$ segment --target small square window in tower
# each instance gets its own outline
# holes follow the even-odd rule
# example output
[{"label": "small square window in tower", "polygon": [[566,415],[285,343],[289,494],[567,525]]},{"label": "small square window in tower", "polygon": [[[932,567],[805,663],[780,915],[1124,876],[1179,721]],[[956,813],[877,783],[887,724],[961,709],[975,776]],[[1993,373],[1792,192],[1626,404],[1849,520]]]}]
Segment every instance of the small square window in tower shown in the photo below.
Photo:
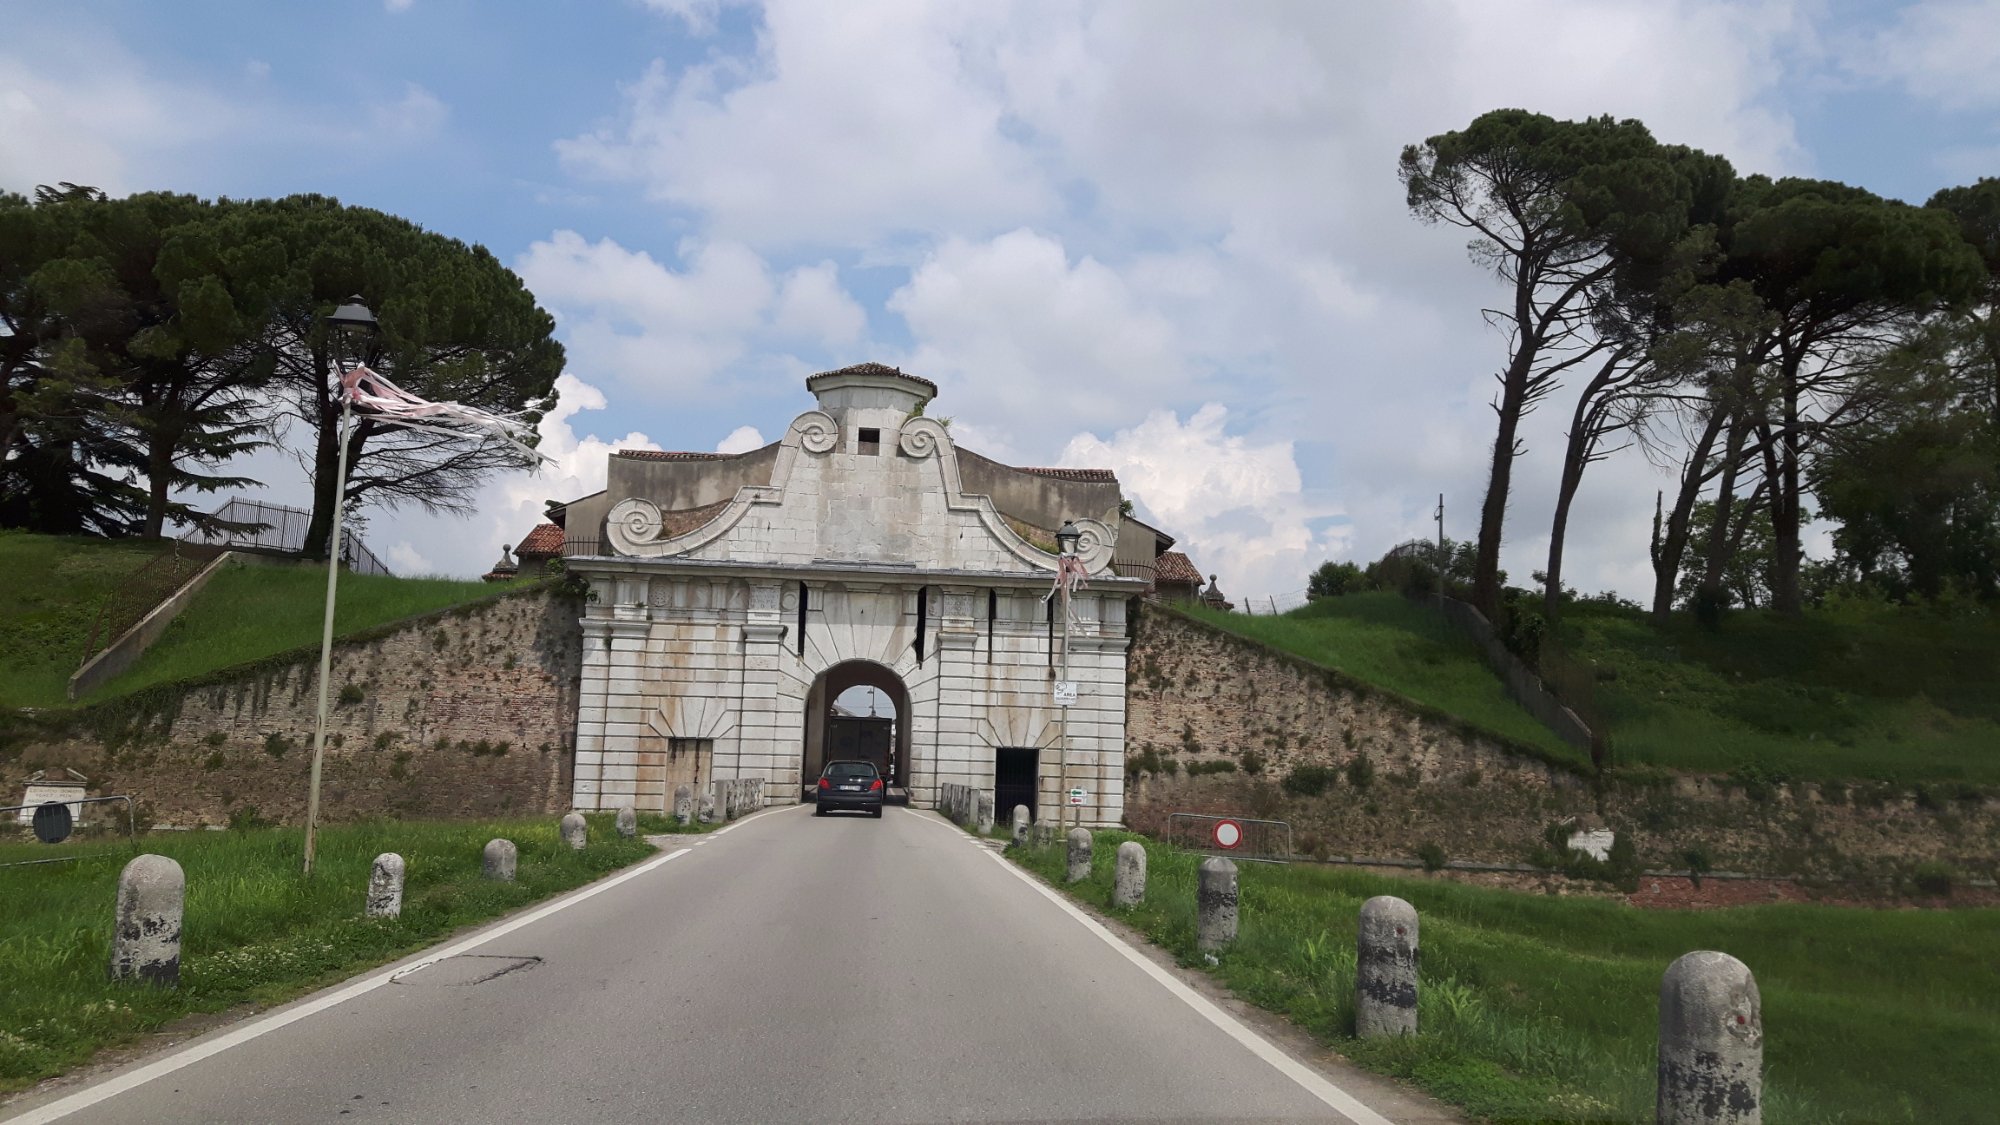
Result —
[{"label": "small square window in tower", "polygon": [[864,455],[879,455],[880,449],[880,428],[858,428],[857,439],[857,453]]}]

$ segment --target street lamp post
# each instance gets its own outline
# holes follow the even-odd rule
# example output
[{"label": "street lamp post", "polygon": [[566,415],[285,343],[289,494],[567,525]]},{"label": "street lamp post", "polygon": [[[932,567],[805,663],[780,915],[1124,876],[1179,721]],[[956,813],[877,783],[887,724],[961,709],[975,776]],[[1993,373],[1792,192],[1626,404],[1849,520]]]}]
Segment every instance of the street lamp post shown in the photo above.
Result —
[{"label": "street lamp post", "polygon": [[[1059,549],[1058,589],[1063,630],[1059,680],[1066,685],[1070,682],[1071,616],[1070,611],[1071,588],[1070,561],[1074,559],[1076,546],[1082,536],[1071,520],[1066,520],[1056,533]],[[1067,732],[1070,704],[1062,702],[1059,706],[1059,750],[1058,833],[1062,832],[1067,822],[1068,793]],[[1080,806],[1076,819],[1080,827],[1081,813]]]},{"label": "street lamp post", "polygon": [[309,798],[305,829],[304,874],[310,876],[314,867],[317,821],[328,711],[331,668],[331,653],[344,507],[344,495],[352,401],[344,382],[341,360],[351,357],[350,367],[359,364],[368,342],[378,330],[377,320],[357,295],[326,318],[332,334],[335,382],[341,405],[337,434],[338,450],[336,483],[333,492],[334,513],[330,541],[318,693],[316,726],[310,772]]}]

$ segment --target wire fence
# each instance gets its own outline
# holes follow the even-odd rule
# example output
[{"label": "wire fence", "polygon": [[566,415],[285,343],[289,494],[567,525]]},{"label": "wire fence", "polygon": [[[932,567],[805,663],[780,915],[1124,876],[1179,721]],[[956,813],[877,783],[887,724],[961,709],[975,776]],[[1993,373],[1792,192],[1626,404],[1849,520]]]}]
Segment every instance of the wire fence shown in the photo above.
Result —
[{"label": "wire fence", "polygon": [[218,553],[219,549],[175,542],[170,549],[164,550],[121,581],[99,602],[76,664],[80,667],[135,625]]},{"label": "wire fence", "polygon": [[[310,511],[251,499],[233,498],[180,538],[182,543],[288,554],[303,553],[311,520]],[[393,572],[358,536],[342,535],[341,561],[354,573],[388,576]]]}]

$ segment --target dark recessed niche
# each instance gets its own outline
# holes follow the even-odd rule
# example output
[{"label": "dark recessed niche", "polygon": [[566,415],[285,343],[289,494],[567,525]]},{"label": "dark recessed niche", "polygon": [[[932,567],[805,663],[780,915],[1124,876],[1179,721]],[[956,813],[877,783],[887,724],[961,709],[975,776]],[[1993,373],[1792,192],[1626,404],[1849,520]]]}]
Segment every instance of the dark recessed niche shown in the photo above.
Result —
[{"label": "dark recessed niche", "polygon": [[880,428],[859,428],[857,435],[857,453],[871,455],[878,455],[880,450]]}]

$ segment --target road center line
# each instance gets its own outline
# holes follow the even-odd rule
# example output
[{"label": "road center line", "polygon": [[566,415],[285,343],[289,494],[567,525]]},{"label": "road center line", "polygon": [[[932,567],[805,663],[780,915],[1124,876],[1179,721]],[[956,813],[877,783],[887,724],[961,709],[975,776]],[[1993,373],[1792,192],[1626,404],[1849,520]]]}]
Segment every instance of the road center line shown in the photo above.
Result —
[{"label": "road center line", "polygon": [[[1036,891],[1217,1027],[1354,1125],[1394,1125],[1316,1071],[1303,1064],[1153,962],[1046,885],[998,853],[980,847],[980,851]],[[975,838],[966,837],[976,846]]]},{"label": "road center line", "polygon": [[171,1073],[377,989],[405,976],[511,933],[650,872],[690,851],[684,847],[585,887],[534,910],[431,953],[413,963],[384,971],[322,996],[252,1020],[214,1038],[198,1042],[148,1064],[117,1075],[21,1115],[4,1119],[8,1125],[36,1125],[56,1121]]}]

